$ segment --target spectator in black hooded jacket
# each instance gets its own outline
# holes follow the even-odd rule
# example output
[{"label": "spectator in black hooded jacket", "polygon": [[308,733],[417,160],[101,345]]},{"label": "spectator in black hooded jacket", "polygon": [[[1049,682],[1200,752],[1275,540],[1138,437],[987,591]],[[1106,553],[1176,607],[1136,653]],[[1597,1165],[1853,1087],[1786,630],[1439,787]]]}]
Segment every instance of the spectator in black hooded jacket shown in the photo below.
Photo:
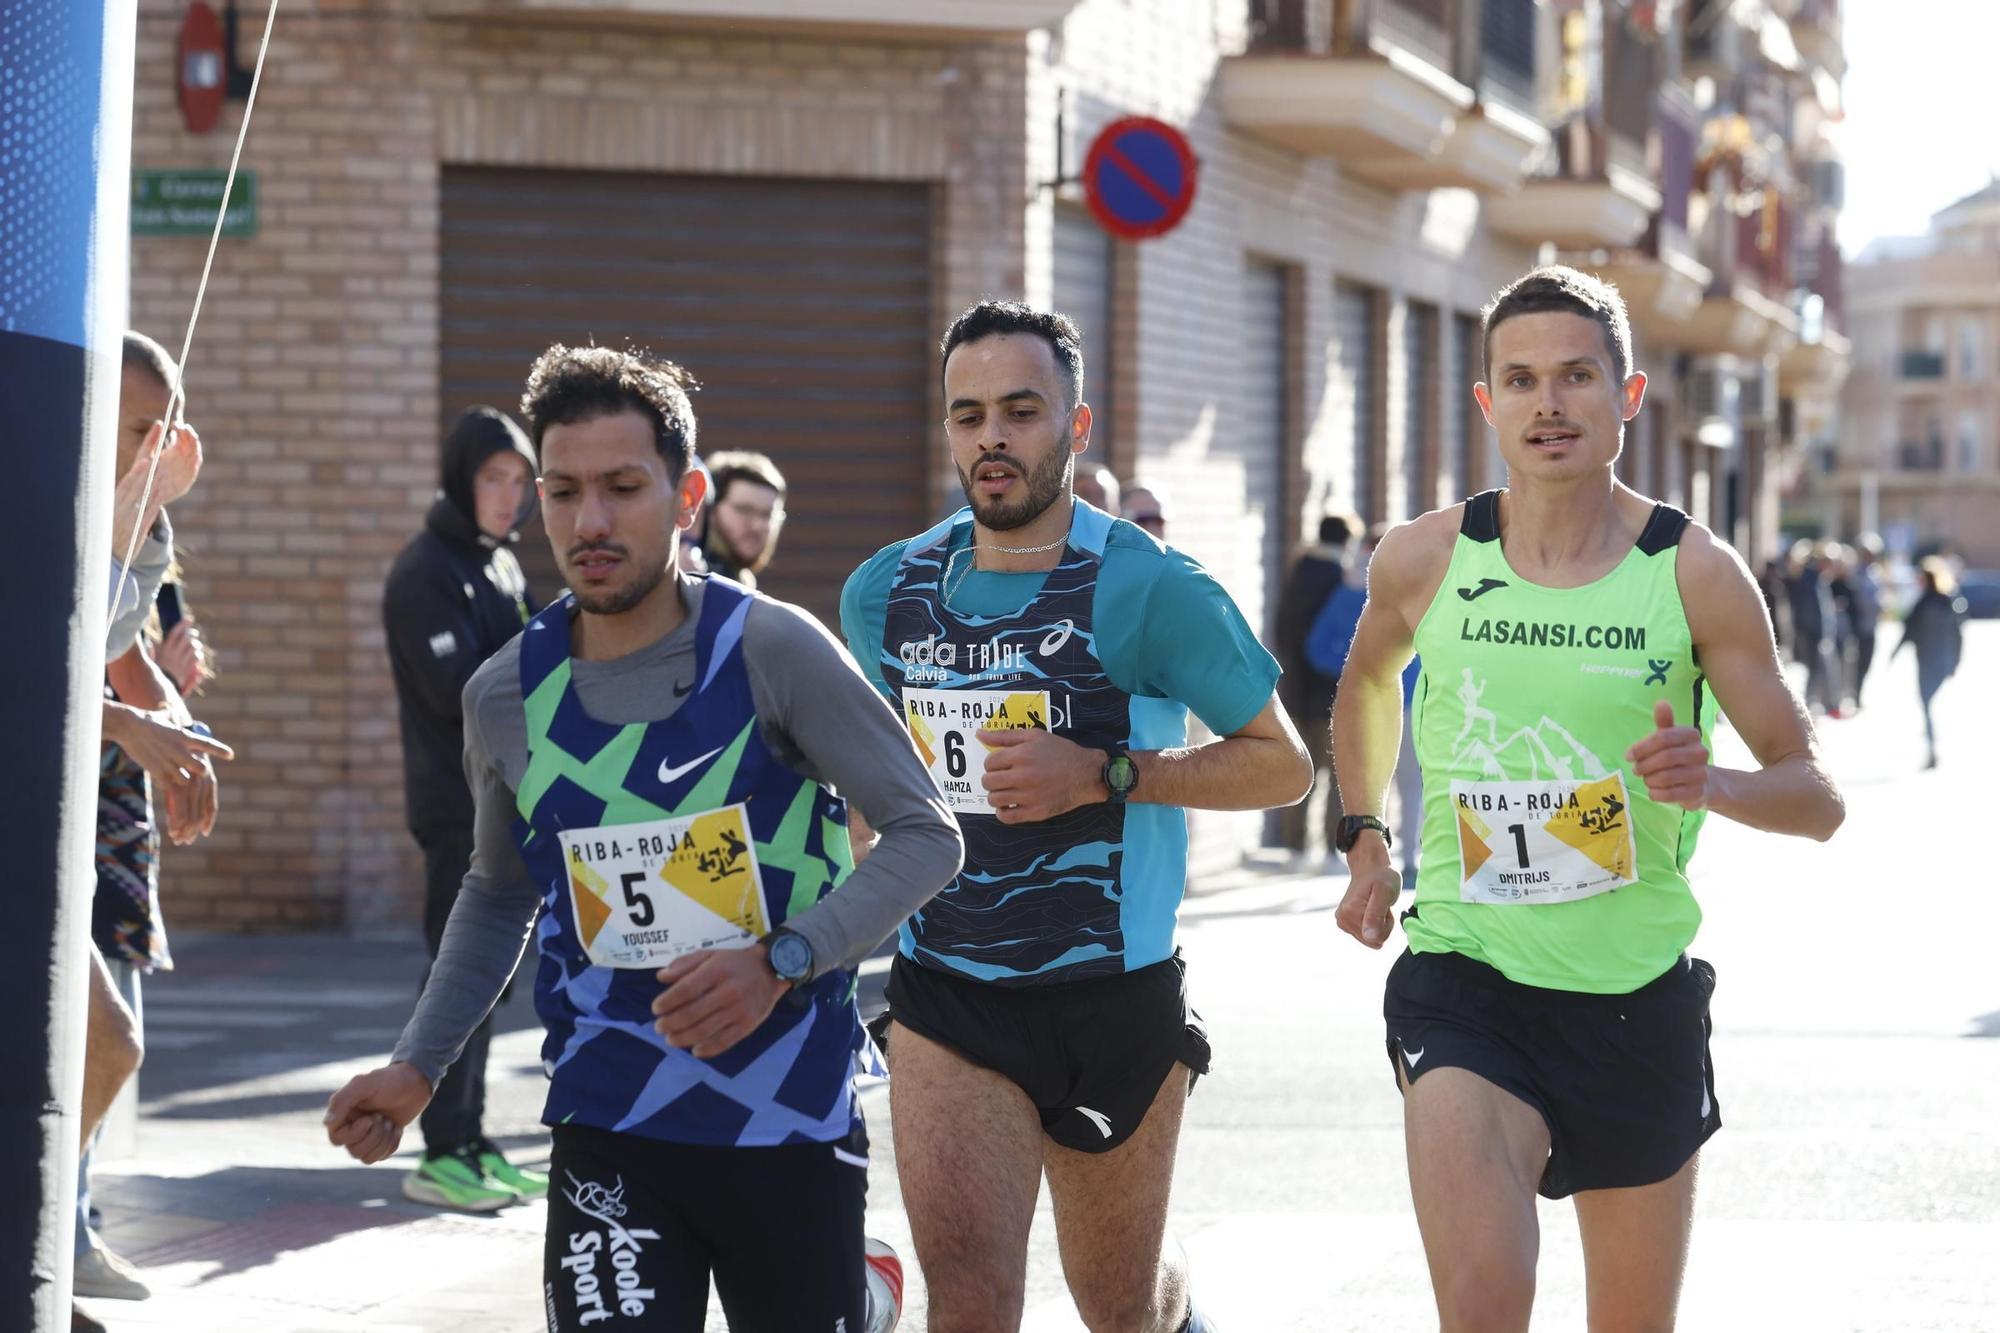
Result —
[{"label": "spectator in black hooded jacket", "polygon": [[[535,610],[521,568],[510,548],[530,507],[535,469],[533,450],[522,429],[495,407],[470,408],[452,428],[443,445],[441,488],[421,532],[401,551],[388,576],[382,609],[401,717],[408,826],[423,851],[425,867],[424,935],[433,961],[473,850],[474,804],[464,775],[461,691],[476,669],[518,632]],[[485,1074],[491,1020],[481,1025],[441,1081],[421,1121],[426,1159],[404,1182],[404,1194],[417,1201],[486,1212],[546,1191],[546,1178],[510,1165],[483,1133]]]}]

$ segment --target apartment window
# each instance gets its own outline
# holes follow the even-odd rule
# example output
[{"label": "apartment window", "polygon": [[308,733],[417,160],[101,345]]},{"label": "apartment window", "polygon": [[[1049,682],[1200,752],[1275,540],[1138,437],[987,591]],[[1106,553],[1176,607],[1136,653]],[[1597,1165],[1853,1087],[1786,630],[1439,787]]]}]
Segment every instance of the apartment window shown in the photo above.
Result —
[{"label": "apartment window", "polygon": [[1960,473],[1973,474],[1979,470],[1980,439],[1981,435],[1979,415],[1971,410],[1960,414],[1957,448],[1958,452],[1957,469]]},{"label": "apartment window", "polygon": [[1967,318],[1961,321],[1959,332],[1958,365],[1957,374],[1960,379],[1977,379],[1980,375],[1983,356],[1983,342],[1980,325],[1976,319]]}]

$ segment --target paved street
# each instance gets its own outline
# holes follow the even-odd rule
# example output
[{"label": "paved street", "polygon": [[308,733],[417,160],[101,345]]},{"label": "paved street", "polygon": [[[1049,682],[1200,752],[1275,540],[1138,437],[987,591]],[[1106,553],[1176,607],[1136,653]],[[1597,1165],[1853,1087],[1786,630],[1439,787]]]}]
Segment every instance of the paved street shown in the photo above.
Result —
[{"label": "paved street", "polygon": [[[1824,725],[1826,743],[1849,800],[1849,824],[1829,846],[1777,839],[1713,820],[1704,835],[1696,884],[1708,916],[1697,950],[1720,971],[1715,1048],[1725,1129],[1707,1152],[1682,1327],[1698,1330],[1998,1330],[2000,1322],[2000,1040],[2000,986],[2000,900],[1982,826],[1992,815],[1973,765],[2000,749],[2000,623],[1973,626],[1965,669],[1940,698],[1943,768],[1923,774],[1910,658],[1880,667],[1860,717]],[[410,1156],[369,1169],[325,1147],[318,1116],[329,1091],[386,1053],[414,994],[422,955],[404,940],[178,939],[182,970],[149,985],[139,1154],[99,1167],[110,1242],[146,1269],[159,1291],[148,1303],[91,1302],[114,1329],[325,1331],[537,1330],[541,1206],[484,1218],[449,1217],[404,1203],[396,1187]],[[1401,1161],[1400,1109],[1380,1043],[1380,987],[1391,953],[1368,954],[1333,928],[1336,879],[1250,878],[1196,895],[1183,929],[1195,996],[1213,1028],[1217,1065],[1192,1102],[1174,1209],[1204,1306],[1231,1333],[1422,1329],[1435,1323]],[[493,1049],[490,1133],[529,1159],[545,1153],[533,1014],[517,990]],[[1581,1329],[1581,1257],[1569,1209],[1547,1204],[1537,1329]],[[912,1261],[910,1330],[923,1330],[922,1289],[897,1197],[884,1089],[868,1093],[878,1140],[870,1227]],[[1030,1330],[1079,1329],[1063,1290],[1044,1197],[1030,1258]],[[1729,735],[1723,761],[1746,762]]]}]

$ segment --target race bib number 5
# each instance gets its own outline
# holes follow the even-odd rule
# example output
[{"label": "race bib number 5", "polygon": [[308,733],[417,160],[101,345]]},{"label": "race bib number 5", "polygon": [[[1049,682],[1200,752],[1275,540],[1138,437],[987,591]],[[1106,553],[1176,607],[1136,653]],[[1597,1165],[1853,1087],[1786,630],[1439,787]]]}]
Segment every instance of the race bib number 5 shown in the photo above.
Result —
[{"label": "race bib number 5", "polygon": [[1461,855],[1463,901],[1499,905],[1560,903],[1579,900],[1638,882],[1628,797],[1622,772],[1591,781],[1452,781],[1451,792]]},{"label": "race bib number 5", "polygon": [[596,965],[617,968],[656,968],[697,949],[745,948],[768,933],[761,878],[744,804],[692,816],[559,833],[574,916],[587,956]]},{"label": "race bib number 5", "polygon": [[980,730],[1025,729],[1051,730],[1048,691],[952,690],[905,688],[902,695],[906,722],[920,754],[954,813],[989,815],[996,813],[986,797],[983,779],[988,749],[976,736]]}]

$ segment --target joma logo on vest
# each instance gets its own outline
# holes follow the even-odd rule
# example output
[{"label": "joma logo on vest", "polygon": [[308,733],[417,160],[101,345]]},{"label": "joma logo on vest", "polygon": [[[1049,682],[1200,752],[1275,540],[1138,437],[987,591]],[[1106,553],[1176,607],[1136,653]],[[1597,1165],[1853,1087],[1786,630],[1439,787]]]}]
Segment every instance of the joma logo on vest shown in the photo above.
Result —
[{"label": "joma logo on vest", "polygon": [[1514,646],[1599,649],[1645,651],[1647,630],[1642,626],[1588,625],[1554,622],[1467,618],[1462,621],[1461,641]]}]

